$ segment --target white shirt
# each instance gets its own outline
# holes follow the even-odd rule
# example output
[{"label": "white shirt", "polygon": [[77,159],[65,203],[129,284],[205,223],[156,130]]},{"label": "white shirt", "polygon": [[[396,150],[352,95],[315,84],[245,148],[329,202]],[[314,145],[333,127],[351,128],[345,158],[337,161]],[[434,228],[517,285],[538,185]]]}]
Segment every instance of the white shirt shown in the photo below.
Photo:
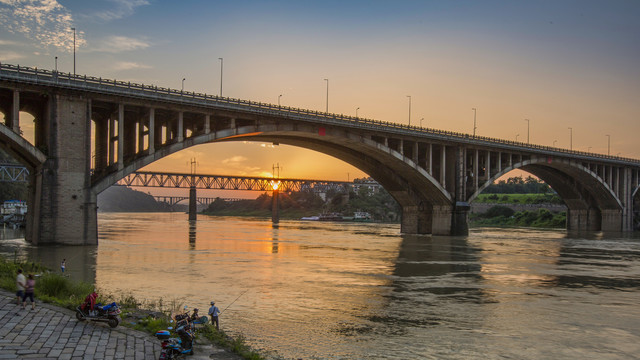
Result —
[{"label": "white shirt", "polygon": [[19,291],[24,291],[25,289],[26,281],[26,277],[21,273],[17,275],[16,283],[18,292]]}]

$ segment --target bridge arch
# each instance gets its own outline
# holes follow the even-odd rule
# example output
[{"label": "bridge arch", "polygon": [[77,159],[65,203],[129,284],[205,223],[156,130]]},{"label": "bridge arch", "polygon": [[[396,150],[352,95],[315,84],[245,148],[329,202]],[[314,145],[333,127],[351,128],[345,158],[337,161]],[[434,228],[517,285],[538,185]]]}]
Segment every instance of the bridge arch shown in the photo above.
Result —
[{"label": "bridge arch", "polygon": [[551,160],[544,158],[536,158],[515,163],[494,175],[469,197],[469,202],[473,201],[479,194],[496,180],[511,171],[518,169],[531,173],[544,181],[556,191],[567,207],[568,211],[567,218],[567,225],[568,229],[593,230],[600,230],[612,228],[619,228],[622,213],[623,205],[609,185],[597,174],[579,163],[574,161],[564,160]]},{"label": "bridge arch", "polygon": [[40,150],[35,147],[24,138],[3,124],[0,124],[0,143],[6,151],[32,171],[37,169],[43,165],[47,158]]},{"label": "bridge arch", "polygon": [[[348,134],[329,134],[319,135],[316,128],[307,128],[281,127],[257,132],[252,125],[231,130],[225,129],[207,134],[196,135],[165,147],[151,154],[140,157],[124,165],[121,170],[114,170],[96,179],[92,188],[96,195],[126,176],[162,158],[196,145],[211,143],[233,141],[250,141],[280,143],[320,152],[346,162],[368,174],[382,185],[403,208],[403,231],[413,232],[416,227],[419,233],[449,233],[451,225],[450,220],[443,220],[451,216],[451,208],[454,202],[452,196],[433,176],[397,151],[385,145],[360,137],[353,137]],[[433,215],[440,218],[434,226]]]}]

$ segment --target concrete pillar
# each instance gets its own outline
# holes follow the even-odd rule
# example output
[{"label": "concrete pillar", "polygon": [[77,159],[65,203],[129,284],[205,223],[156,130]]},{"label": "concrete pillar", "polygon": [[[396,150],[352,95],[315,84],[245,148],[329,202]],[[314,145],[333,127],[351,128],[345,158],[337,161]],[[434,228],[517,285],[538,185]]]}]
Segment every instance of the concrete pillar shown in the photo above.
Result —
[{"label": "concrete pillar", "polygon": [[279,191],[278,189],[274,189],[272,193],[272,223],[274,224],[278,224],[279,222]]},{"label": "concrete pillar", "polygon": [[155,128],[155,109],[150,107],[149,112],[149,125],[148,144],[149,154],[153,154],[155,151],[155,143],[156,139]]},{"label": "concrete pillar", "polygon": [[452,220],[453,210],[452,206],[433,206],[431,215],[432,219],[432,235],[451,235],[452,225]]},{"label": "concrete pillar", "polygon": [[191,185],[189,192],[189,220],[197,220],[197,203],[196,190],[195,186]]},{"label": "concrete pillar", "polygon": [[602,231],[613,232],[617,232],[622,231],[622,210],[601,210],[602,217],[601,228]]},{"label": "concrete pillar", "polygon": [[567,230],[578,231],[597,231],[601,230],[601,215],[597,209],[567,209]]},{"label": "concrete pillar", "polygon": [[432,153],[433,148],[433,144],[430,143],[429,145],[428,152],[429,150],[428,159],[428,172],[432,177],[433,175],[433,157]]},{"label": "concrete pillar", "polygon": [[104,170],[108,164],[108,145],[109,141],[108,124],[109,119],[100,117],[95,119],[95,162],[94,167],[97,172]]},{"label": "concrete pillar", "polygon": [[457,236],[468,235],[469,231],[468,224],[468,216],[470,209],[470,205],[466,202],[458,201],[454,207],[451,219],[451,231],[450,235]]},{"label": "concrete pillar", "polygon": [[183,113],[181,110],[178,114],[178,130],[177,128],[178,135],[177,140],[178,142],[182,142],[184,139],[184,130],[183,126],[184,124]]},{"label": "concrete pillar", "polygon": [[442,144],[441,154],[440,175],[440,182],[442,186],[446,188],[446,182],[445,184],[446,178],[445,179],[446,169],[446,146]]},{"label": "concrete pillar", "polygon": [[49,110],[51,118],[51,134],[48,158],[41,168],[37,170],[32,181],[34,188],[29,206],[27,240],[35,244],[53,243],[75,245],[97,244],[97,217],[96,194],[92,192],[90,167],[91,161],[91,140],[90,102],[85,98],[73,96],[52,95],[49,99]]},{"label": "concrete pillar", "polygon": [[118,170],[122,170],[124,167],[124,104],[120,103],[118,106],[118,143],[117,164]]},{"label": "concrete pillar", "polygon": [[208,115],[205,115],[205,134],[209,134],[211,132],[210,123],[210,115],[206,114]]},{"label": "concrete pillar", "polygon": [[18,90],[14,90],[13,93],[13,98],[11,114],[11,127],[14,132],[18,134],[20,134],[20,124],[19,120],[20,102],[20,93]]},{"label": "concrete pillar", "polygon": [[479,188],[479,165],[478,167],[479,161],[479,153],[477,149],[473,150],[475,152],[473,168],[474,186],[474,191],[477,192]]}]

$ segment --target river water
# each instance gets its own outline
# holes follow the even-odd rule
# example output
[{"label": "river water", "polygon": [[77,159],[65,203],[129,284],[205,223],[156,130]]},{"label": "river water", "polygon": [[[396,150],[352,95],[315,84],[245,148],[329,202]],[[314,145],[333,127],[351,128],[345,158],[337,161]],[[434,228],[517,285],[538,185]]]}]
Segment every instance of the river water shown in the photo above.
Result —
[{"label": "river water", "polygon": [[191,224],[184,213],[103,213],[99,215],[99,246],[85,247],[52,246],[33,248],[10,232],[3,232],[0,251],[6,255],[36,259],[56,269],[62,257],[67,259],[67,271],[73,278],[95,282],[101,292],[131,294],[138,298],[182,303],[205,312],[211,299],[224,311],[220,318],[221,328],[233,335],[242,334],[250,345],[271,355],[289,359],[519,359],[627,359],[640,357],[640,235],[569,234],[565,231],[474,228],[467,237],[400,236],[399,225],[283,221],[275,228],[265,219],[202,216]]}]

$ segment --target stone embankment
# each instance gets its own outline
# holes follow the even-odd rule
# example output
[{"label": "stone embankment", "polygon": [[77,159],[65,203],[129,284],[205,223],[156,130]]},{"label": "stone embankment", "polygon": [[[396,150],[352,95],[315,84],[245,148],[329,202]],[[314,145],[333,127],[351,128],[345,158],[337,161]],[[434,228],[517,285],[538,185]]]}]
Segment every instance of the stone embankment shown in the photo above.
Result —
[{"label": "stone embankment", "polygon": [[[76,319],[73,311],[37,301],[34,311],[28,303],[24,311],[21,306],[16,305],[16,299],[14,295],[4,290],[0,290],[0,359],[66,359],[70,360],[81,359],[113,359],[154,360],[159,358],[161,348],[160,341],[150,334],[120,326],[114,329],[108,327],[107,323],[81,322]],[[188,357],[193,360],[216,359],[241,359],[241,357],[214,346],[197,344],[194,348],[195,355]]]}]

